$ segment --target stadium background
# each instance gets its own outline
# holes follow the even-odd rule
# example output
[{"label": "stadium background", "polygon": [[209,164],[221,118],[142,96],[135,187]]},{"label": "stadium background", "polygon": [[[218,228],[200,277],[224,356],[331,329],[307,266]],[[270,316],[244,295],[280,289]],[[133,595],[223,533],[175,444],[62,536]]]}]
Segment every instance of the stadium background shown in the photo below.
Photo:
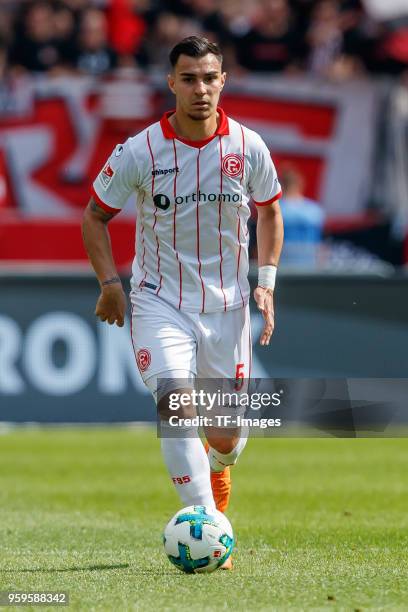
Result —
[{"label": "stadium background", "polygon": [[[408,12],[403,2],[308,0],[254,0],[243,4],[236,0],[105,0],[69,0],[48,2],[1,2],[0,16],[0,421],[135,421],[154,419],[153,403],[142,386],[133,360],[128,323],[123,330],[97,324],[93,315],[98,286],[85,256],[79,226],[92,181],[114,146],[156,119],[174,103],[165,86],[168,50],[183,36],[201,32],[221,44],[229,77],[222,104],[228,114],[261,133],[269,147],[281,176],[297,180],[301,193],[295,198],[297,209],[305,213],[301,223],[289,215],[285,219],[286,241],[278,280],[275,335],[268,350],[255,345],[254,376],[404,378],[407,372],[408,250]],[[134,245],[134,205],[130,201],[122,214],[110,224],[116,261],[127,286]],[[263,325],[259,314],[253,311],[254,339]],[[318,204],[321,216],[308,215],[309,198]],[[256,248],[251,224],[253,273],[256,269]]]}]

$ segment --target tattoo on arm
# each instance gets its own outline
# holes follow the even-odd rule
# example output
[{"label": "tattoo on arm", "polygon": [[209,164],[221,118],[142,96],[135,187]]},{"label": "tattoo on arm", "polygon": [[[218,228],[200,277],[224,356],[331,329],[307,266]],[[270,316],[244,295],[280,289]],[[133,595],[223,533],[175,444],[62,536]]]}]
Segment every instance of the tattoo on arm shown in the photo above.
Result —
[{"label": "tattoo on arm", "polygon": [[98,205],[94,199],[92,198],[89,204],[91,211],[97,214],[97,215],[102,221],[107,222],[112,219],[114,215],[105,211],[99,206]]},{"label": "tattoo on arm", "polygon": [[102,286],[113,285],[111,284],[121,283],[120,277],[119,276],[115,276],[111,278],[106,280],[101,283]]}]

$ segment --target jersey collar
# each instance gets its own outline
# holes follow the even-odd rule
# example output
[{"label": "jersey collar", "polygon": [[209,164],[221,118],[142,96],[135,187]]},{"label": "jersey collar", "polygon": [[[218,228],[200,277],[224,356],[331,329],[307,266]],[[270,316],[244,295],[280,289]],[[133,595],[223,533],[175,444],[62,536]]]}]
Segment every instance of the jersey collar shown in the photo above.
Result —
[{"label": "jersey collar", "polygon": [[161,117],[160,123],[163,135],[166,139],[176,139],[190,146],[200,148],[204,146],[217,136],[229,135],[229,125],[228,118],[223,110],[219,107],[216,108],[220,119],[217,129],[214,134],[205,139],[192,141],[178,136],[169,121],[169,117],[174,114],[175,110],[168,111]]}]

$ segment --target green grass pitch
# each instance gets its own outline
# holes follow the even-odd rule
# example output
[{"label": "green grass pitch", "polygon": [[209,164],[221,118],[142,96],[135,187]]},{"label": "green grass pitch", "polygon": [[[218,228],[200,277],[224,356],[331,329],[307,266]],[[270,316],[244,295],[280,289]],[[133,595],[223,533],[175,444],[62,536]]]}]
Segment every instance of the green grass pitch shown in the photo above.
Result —
[{"label": "green grass pitch", "polygon": [[184,575],[170,564],[162,551],[161,534],[163,526],[180,505],[162,462],[159,445],[153,429],[95,428],[15,429],[0,436],[0,589],[70,591],[70,610],[365,610],[406,610],[408,605],[408,441],[401,439],[382,440],[308,439],[252,439],[233,471],[233,501],[228,514],[238,539],[233,572],[218,571],[210,575]]}]

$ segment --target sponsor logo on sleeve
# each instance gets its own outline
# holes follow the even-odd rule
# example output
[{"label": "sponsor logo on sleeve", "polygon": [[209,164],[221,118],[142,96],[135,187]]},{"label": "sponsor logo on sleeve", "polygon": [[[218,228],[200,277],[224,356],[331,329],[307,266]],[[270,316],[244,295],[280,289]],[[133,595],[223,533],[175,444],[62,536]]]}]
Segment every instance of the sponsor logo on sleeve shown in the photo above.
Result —
[{"label": "sponsor logo on sleeve", "polygon": [[111,166],[109,161],[108,161],[100,173],[99,177],[101,181],[103,189],[106,190],[111,182],[115,174],[115,170],[113,170]]},{"label": "sponsor logo on sleeve", "polygon": [[120,157],[123,152],[123,145],[120,144],[116,146],[115,153],[115,157]]}]

